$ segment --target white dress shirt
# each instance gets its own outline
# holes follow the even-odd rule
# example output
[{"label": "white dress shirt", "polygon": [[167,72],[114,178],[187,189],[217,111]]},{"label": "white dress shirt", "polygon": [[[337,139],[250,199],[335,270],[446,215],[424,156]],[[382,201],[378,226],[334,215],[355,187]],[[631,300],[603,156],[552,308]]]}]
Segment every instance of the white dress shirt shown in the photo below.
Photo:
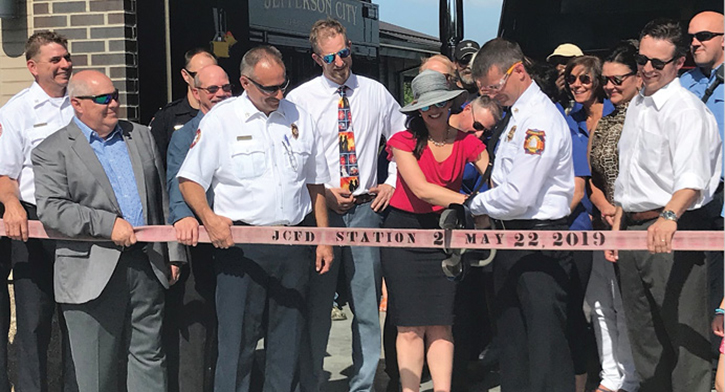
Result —
[{"label": "white dress shirt", "polygon": [[664,207],[670,200],[675,192],[682,189],[700,190],[700,197],[689,209],[700,208],[711,200],[720,180],[722,164],[721,142],[715,118],[706,106],[693,94],[681,86],[679,79],[675,79],[650,96],[643,96],[643,89],[629,104],[619,144],[619,174],[615,183],[614,200],[627,212],[642,212]]},{"label": "white dress shirt", "polygon": [[67,95],[60,98],[51,98],[35,81],[30,87],[23,90],[11,98],[0,110],[0,175],[7,176],[18,181],[21,201],[36,204],[34,178],[31,159],[31,150],[48,136],[68,124],[73,117],[74,112]]},{"label": "white dress shirt", "polygon": [[[496,151],[492,175],[493,188],[475,197],[470,206],[473,215],[488,215],[493,218],[503,220],[526,219],[546,220],[563,218],[570,214],[570,206],[574,192],[574,173],[572,157],[572,143],[569,129],[564,118],[548,97],[547,97],[533,81],[510,109],[511,119],[506,130],[502,133]],[[543,150],[539,152],[532,148],[530,142],[543,141]]]},{"label": "white dress shirt", "polygon": [[[359,171],[359,188],[353,193],[357,195],[368,193],[370,188],[378,185],[377,173],[378,153],[381,135],[387,140],[395,133],[406,129],[405,124],[406,116],[399,111],[400,106],[382,84],[368,78],[351,74],[345,83],[352,119],[351,130],[354,134],[355,148]],[[316,121],[322,140],[322,146],[327,160],[330,179],[325,186],[329,188],[340,188],[340,154],[338,136],[338,104],[340,97],[337,91],[340,86],[321,75],[299,86],[288,94],[287,99],[309,112]],[[388,169],[388,176],[385,183],[394,188],[397,176],[397,166],[391,162]]]},{"label": "white dress shirt", "polygon": [[329,178],[325,157],[318,147],[320,143],[315,123],[310,115],[290,102],[282,100],[278,109],[267,116],[256,108],[245,93],[238,97],[228,99],[216,105],[202,120],[191,148],[176,177],[189,179],[199,184],[206,190],[212,188],[215,196],[213,209],[216,214],[252,225],[298,225],[312,209],[311,200],[306,184],[324,184]]}]

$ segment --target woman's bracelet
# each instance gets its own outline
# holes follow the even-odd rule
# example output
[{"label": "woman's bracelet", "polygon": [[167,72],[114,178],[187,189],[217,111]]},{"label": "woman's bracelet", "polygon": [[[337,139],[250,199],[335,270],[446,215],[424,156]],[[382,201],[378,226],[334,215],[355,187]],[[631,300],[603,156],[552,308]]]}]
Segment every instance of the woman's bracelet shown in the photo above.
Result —
[{"label": "woman's bracelet", "polygon": [[716,308],[715,310],[715,314],[718,315],[725,315],[725,309],[721,308]]}]

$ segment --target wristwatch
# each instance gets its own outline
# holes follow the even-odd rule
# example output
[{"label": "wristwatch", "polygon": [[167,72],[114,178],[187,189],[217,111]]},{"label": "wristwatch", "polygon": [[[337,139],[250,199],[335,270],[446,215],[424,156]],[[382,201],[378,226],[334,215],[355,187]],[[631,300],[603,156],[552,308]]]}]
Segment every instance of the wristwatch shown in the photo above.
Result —
[{"label": "wristwatch", "polygon": [[663,210],[659,215],[659,217],[663,218],[666,220],[668,220],[676,222],[678,221],[678,217],[675,212],[674,212],[670,210]]}]

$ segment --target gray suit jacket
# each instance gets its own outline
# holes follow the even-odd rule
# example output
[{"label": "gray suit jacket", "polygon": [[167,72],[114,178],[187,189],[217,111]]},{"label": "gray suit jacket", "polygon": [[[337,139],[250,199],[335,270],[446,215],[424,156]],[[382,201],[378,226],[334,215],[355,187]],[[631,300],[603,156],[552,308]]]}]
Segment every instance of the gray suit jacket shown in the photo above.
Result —
[{"label": "gray suit jacket", "polygon": [[[105,171],[85,136],[72,120],[69,125],[49,136],[32,151],[32,160],[34,167],[37,203],[39,219],[46,228],[56,230],[67,237],[84,236],[98,237],[99,242],[57,240],[54,272],[54,289],[56,301],[62,303],[81,304],[97,298],[105,287],[114,271],[123,249],[109,241],[115,219],[122,216],[119,205]],[[165,176],[160,158],[149,130],[143,126],[124,121],[119,122],[130,157],[142,204],[145,221],[150,225],[165,225],[168,201],[164,183]],[[186,254],[183,245],[175,243],[147,243],[145,250],[156,276],[163,286],[168,288],[168,260],[186,262]]]}]

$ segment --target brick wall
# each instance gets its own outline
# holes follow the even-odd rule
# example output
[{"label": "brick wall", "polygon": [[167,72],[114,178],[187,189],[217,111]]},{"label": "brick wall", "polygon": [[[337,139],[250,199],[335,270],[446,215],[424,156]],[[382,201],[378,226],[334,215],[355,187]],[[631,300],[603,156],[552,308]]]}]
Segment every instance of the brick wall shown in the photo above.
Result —
[{"label": "brick wall", "polygon": [[[66,36],[69,40],[69,49],[73,59],[74,71],[93,69],[103,72],[111,78],[120,93],[120,117],[136,121],[139,115],[136,25],[136,0],[72,0],[58,1],[28,0],[27,13],[27,36],[38,30],[54,30]],[[6,69],[0,62],[0,86],[5,87]],[[18,90],[27,86],[32,79],[26,70],[27,80]],[[7,100],[4,87],[0,92],[0,98]],[[25,61],[23,56],[22,61],[23,69]]]}]

